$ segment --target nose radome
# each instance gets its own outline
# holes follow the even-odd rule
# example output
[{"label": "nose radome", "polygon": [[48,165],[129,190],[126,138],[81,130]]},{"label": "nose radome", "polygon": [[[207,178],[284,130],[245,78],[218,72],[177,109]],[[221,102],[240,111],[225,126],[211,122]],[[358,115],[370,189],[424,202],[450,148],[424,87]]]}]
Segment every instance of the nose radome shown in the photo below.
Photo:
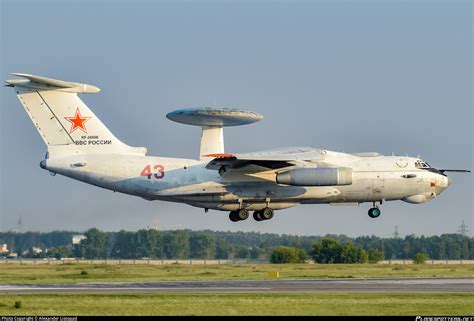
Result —
[{"label": "nose radome", "polygon": [[437,184],[439,187],[446,188],[450,185],[451,181],[451,179],[450,178],[446,176],[441,176],[440,174],[437,179]]},{"label": "nose radome", "polygon": [[449,186],[450,186],[452,182],[452,179],[449,177],[447,177],[447,181],[448,179],[447,184]]},{"label": "nose radome", "polygon": [[440,195],[443,191],[447,189],[451,182],[451,179],[448,177],[439,175],[437,178],[435,188],[436,195]]}]

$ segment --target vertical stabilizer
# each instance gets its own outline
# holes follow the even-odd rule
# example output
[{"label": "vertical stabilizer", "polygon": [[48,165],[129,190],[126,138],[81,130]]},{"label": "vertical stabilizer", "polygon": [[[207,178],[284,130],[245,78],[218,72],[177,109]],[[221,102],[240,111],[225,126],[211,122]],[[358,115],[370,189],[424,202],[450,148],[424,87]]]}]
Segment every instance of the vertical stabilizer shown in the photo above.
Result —
[{"label": "vertical stabilizer", "polygon": [[18,98],[48,148],[56,153],[75,150],[86,153],[144,153],[145,149],[131,147],[118,140],[83,101],[78,97],[78,93],[98,93],[100,89],[91,85],[69,82],[25,74],[13,74],[27,79],[7,80],[7,86],[14,87]]}]

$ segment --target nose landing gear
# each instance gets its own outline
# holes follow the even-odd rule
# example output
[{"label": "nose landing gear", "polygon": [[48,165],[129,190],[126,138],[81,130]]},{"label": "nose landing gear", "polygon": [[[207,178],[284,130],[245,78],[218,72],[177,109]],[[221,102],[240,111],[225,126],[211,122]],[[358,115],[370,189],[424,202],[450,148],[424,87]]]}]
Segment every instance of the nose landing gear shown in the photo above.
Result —
[{"label": "nose landing gear", "polygon": [[380,216],[381,215],[381,211],[377,205],[375,203],[377,202],[373,202],[373,208],[370,208],[368,212],[369,217],[374,218],[376,218]]},{"label": "nose landing gear", "polygon": [[381,212],[381,210],[379,208],[375,207],[370,209],[369,209],[368,213],[369,217],[374,218],[376,218],[380,216]]}]

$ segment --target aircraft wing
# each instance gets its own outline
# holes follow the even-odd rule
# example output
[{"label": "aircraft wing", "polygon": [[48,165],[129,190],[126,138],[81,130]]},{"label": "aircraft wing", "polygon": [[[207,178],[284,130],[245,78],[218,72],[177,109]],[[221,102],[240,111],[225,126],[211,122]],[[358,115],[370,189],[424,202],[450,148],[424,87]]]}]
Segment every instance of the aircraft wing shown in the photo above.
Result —
[{"label": "aircraft wing", "polygon": [[211,154],[206,156],[215,158],[206,165],[207,169],[219,170],[224,166],[234,169],[244,167],[250,165],[255,165],[272,169],[282,168],[294,165],[299,162],[304,162],[310,160],[315,160],[322,159],[324,155],[324,151],[311,148],[301,147],[303,148],[292,148],[268,150],[258,152],[248,153],[224,154]]}]

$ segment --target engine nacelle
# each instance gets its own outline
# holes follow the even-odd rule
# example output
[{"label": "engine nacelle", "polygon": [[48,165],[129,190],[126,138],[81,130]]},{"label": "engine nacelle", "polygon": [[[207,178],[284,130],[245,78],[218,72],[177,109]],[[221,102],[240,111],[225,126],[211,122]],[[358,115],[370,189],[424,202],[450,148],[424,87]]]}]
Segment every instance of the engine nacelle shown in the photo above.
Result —
[{"label": "engine nacelle", "polygon": [[327,186],[350,185],[352,184],[352,168],[298,168],[276,174],[276,182],[279,184],[298,186]]}]

